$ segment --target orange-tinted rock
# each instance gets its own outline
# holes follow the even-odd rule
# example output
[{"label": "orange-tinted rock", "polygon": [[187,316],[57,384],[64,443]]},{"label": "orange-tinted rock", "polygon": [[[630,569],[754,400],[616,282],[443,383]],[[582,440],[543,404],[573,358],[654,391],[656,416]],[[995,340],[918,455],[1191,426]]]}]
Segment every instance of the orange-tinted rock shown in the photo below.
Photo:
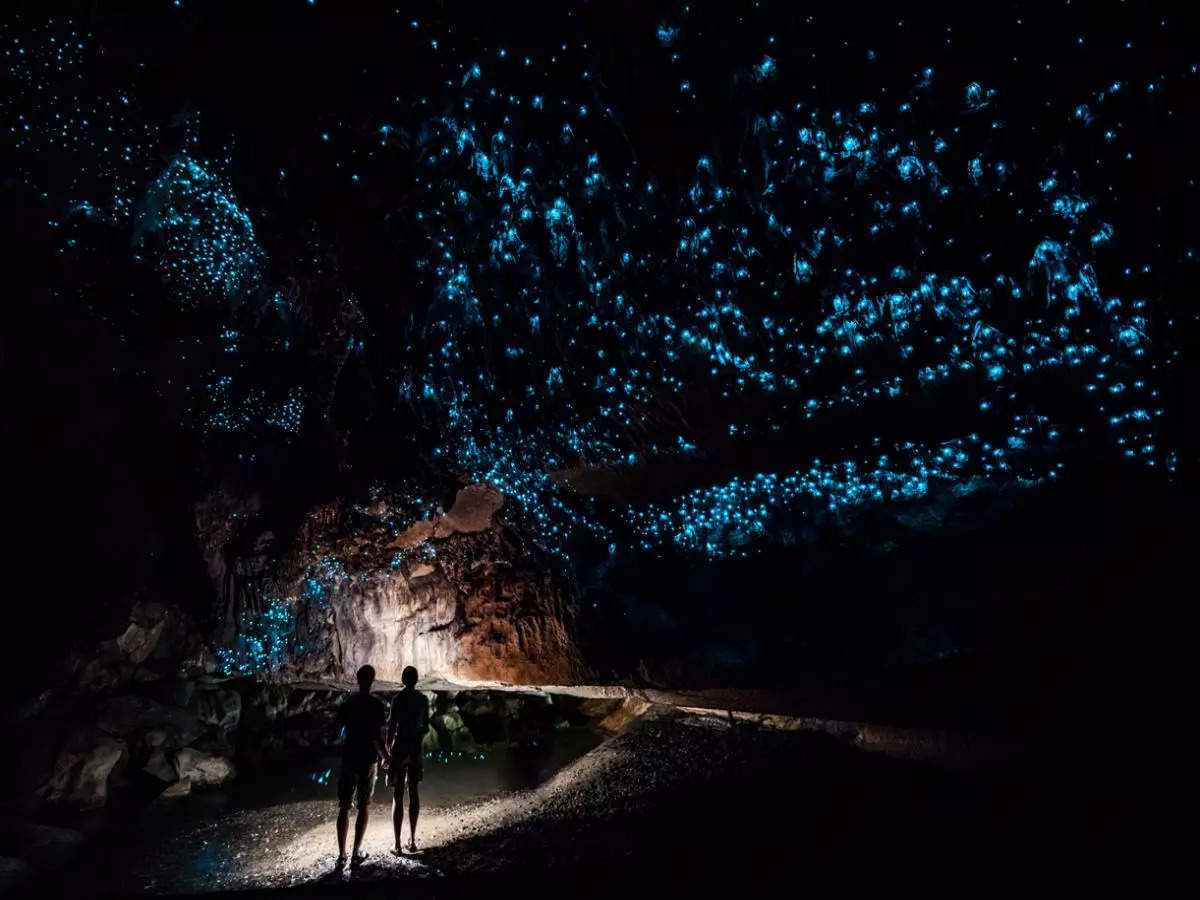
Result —
[{"label": "orange-tinted rock", "polygon": [[[423,678],[441,678],[461,683],[496,681],[520,684],[576,683],[586,674],[573,638],[575,611],[573,587],[556,559],[536,545],[521,527],[500,515],[505,499],[495,487],[479,484],[460,489],[448,513],[407,526],[397,537],[385,502],[375,502],[364,516],[348,517],[323,507],[311,511],[273,572],[257,578],[254,590],[289,599],[296,618],[295,632],[281,678],[352,680],[359,666],[372,664],[380,681],[398,681],[405,666],[415,665]],[[238,543],[255,553],[254,566],[244,567],[236,557],[227,568],[209,566],[219,576],[231,570],[259,572],[257,543],[251,535]],[[314,558],[335,576],[325,577],[318,591],[307,590]],[[223,605],[228,633],[236,603]],[[228,553],[227,548],[209,545],[207,553]]]}]

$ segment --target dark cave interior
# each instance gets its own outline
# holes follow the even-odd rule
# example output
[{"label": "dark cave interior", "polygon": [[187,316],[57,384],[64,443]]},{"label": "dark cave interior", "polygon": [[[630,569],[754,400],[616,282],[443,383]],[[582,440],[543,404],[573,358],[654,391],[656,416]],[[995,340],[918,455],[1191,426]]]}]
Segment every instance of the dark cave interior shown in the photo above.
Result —
[{"label": "dark cave interior", "polygon": [[[1190,652],[1179,621],[1192,578],[1197,321],[1196,136],[1188,112],[1200,97],[1195,13],[1173,4],[921,4],[799,12],[787,3],[366,4],[169,2],[6,9],[0,227],[11,274],[2,343],[8,565],[5,728],[6,814],[0,892],[66,889],[131,821],[200,822],[210,809],[252,834],[255,785],[309,779],[297,821],[328,824],[311,769],[332,752],[322,732],[359,664],[371,662],[392,690],[404,664],[416,663],[439,719],[428,752],[483,791],[435,799],[432,815],[510,815],[483,795],[528,791],[538,815],[438,846],[426,861],[466,894],[489,854],[560,853],[540,840],[547,822],[582,821],[602,750],[659,760],[648,802],[620,813],[636,835],[673,827],[663,811],[717,785],[763,795],[794,765],[830,772],[827,786],[804,780],[831,820],[867,818],[924,790],[939,839],[953,842],[948,815],[1020,829],[1029,807],[1052,796],[1099,819],[1082,784],[1119,760],[1144,756],[1143,734],[1177,710]],[[935,736],[968,734],[1022,751],[974,780],[931,772],[956,757],[860,761],[877,728],[886,757]],[[223,874],[223,890],[297,885],[313,854],[298,824],[285,830],[299,869]],[[27,848],[36,827],[87,835],[85,861],[64,874]],[[204,861],[164,856],[152,891],[202,890],[180,873]],[[785,852],[765,825],[737,849],[767,869]],[[150,885],[150,870],[132,863],[108,894]],[[558,771],[578,779],[578,807],[554,794]],[[668,856],[687,870],[691,832],[682,825]],[[706,769],[702,754],[762,770],[745,775]],[[559,868],[584,886],[590,869],[564,854]],[[530,766],[527,780],[490,775],[514,759]],[[636,846],[612,865],[655,868]],[[844,846],[892,839],[843,828]],[[728,740],[715,747],[712,717],[723,710]]]}]

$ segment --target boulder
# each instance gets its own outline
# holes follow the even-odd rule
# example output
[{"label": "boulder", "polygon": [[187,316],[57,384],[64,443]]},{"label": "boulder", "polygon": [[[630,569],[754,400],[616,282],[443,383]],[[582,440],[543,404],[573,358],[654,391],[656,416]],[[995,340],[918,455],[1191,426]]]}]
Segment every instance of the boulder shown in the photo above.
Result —
[{"label": "boulder", "polygon": [[236,728],[240,719],[242,707],[242,698],[236,690],[208,690],[196,692],[192,708],[200,722],[226,730]]},{"label": "boulder", "polygon": [[190,636],[186,643],[178,663],[178,673],[190,678],[196,678],[216,675],[221,668],[219,661],[212,648],[203,639],[198,633]]},{"label": "boulder", "polygon": [[489,484],[476,484],[463,488],[457,492],[453,506],[439,524],[439,532],[456,533],[470,533],[479,532],[489,529],[492,525],[494,514],[504,505],[504,497],[496,488]]},{"label": "boulder", "polygon": [[586,698],[578,703],[577,710],[584,717],[590,719],[604,719],[617,710],[623,704],[623,698],[597,697],[593,698]]},{"label": "boulder", "polygon": [[167,785],[175,784],[179,779],[178,773],[174,764],[168,757],[167,752],[162,750],[155,750],[142,768],[148,774]]},{"label": "boulder", "polygon": [[184,745],[177,730],[169,724],[148,729],[141,733],[139,741],[141,748],[149,751],[160,750],[169,751],[177,749]]},{"label": "boulder", "polygon": [[617,733],[625,731],[631,723],[645,713],[650,705],[647,701],[637,697],[628,697],[623,699],[618,707],[611,713],[598,723],[599,727],[608,732]]},{"label": "boulder", "polygon": [[236,774],[236,770],[232,762],[224,757],[192,748],[185,748],[176,752],[174,756],[175,768],[180,781],[187,780],[192,787],[210,787],[223,785],[232,781]]},{"label": "boulder", "polygon": [[238,731],[229,731],[213,726],[208,726],[203,734],[189,746],[221,756],[234,757],[236,750],[236,744],[233,739],[238,735]]},{"label": "boulder", "polygon": [[168,786],[163,792],[159,794],[159,799],[172,799],[190,795],[191,791],[191,782],[188,780],[179,780]]},{"label": "boulder", "polygon": [[256,717],[266,721],[271,721],[286,716],[292,694],[297,693],[281,685],[271,684],[257,685],[247,696],[245,705],[254,710]]},{"label": "boulder", "polygon": [[469,729],[463,720],[456,705],[451,704],[443,711],[431,717],[431,724],[438,737],[440,748],[445,751],[471,751],[475,749],[475,741]]},{"label": "boulder", "polygon": [[287,691],[284,712],[287,717],[293,717],[309,713],[331,716],[335,714],[337,709],[346,699],[346,695],[340,692],[328,690],[312,690],[305,689]]},{"label": "boulder", "polygon": [[441,747],[437,732],[431,728],[425,734],[422,741],[422,753],[436,753]]},{"label": "boulder", "polygon": [[124,632],[116,640],[117,646],[128,659],[134,663],[139,664],[148,659],[155,648],[166,625],[165,619],[160,619],[146,626],[131,621]]},{"label": "boulder", "polygon": [[[456,698],[460,713],[466,718],[503,714],[503,699],[494,700],[490,693],[482,691],[464,691]],[[497,709],[498,704],[502,709]]]},{"label": "boulder", "polygon": [[[503,494],[490,484],[478,484],[468,486],[458,491],[450,511],[431,519],[416,522],[389,544],[389,548],[406,549],[431,540],[443,540],[457,534],[468,534],[486,531],[492,527],[494,515],[504,504]],[[413,573],[412,577],[421,577]]]},{"label": "boulder", "polygon": [[132,734],[166,726],[172,727],[178,734],[181,743],[186,745],[199,737],[204,729],[196,716],[186,710],[166,705],[150,698],[131,694],[106,699],[97,707],[95,721],[99,729],[113,736],[124,738]]},{"label": "boulder", "polygon": [[80,696],[85,698],[105,695],[124,687],[133,681],[137,666],[118,650],[114,641],[101,646],[94,656],[84,664],[77,677],[76,690]]},{"label": "boulder", "polygon": [[127,755],[127,746],[123,740],[89,729],[81,729],[70,734],[57,754],[53,775],[39,792],[44,799],[51,803],[83,810],[103,807],[109,800],[109,779],[118,763]]}]

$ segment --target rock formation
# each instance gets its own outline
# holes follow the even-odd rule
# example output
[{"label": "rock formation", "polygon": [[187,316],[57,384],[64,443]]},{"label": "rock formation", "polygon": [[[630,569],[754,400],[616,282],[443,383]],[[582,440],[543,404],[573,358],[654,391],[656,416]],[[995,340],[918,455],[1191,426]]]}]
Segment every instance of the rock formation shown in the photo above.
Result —
[{"label": "rock formation", "polygon": [[352,680],[360,665],[373,664],[381,681],[399,681],[403,666],[415,665],[424,677],[439,677],[459,682],[572,683],[585,674],[573,633],[575,606],[571,581],[519,526],[503,517],[504,496],[488,485],[473,485],[460,490],[449,512],[399,528],[385,502],[365,510],[321,507],[309,512],[293,544],[274,559],[262,550],[275,539],[272,531],[253,532],[253,507],[241,531],[229,527],[237,511],[225,506],[225,524],[215,525],[212,501],[198,510],[198,526],[218,599],[218,639],[237,644],[239,634],[264,621],[276,630],[257,641],[274,647],[268,667],[261,660],[230,656],[229,674],[272,668],[283,678]]}]

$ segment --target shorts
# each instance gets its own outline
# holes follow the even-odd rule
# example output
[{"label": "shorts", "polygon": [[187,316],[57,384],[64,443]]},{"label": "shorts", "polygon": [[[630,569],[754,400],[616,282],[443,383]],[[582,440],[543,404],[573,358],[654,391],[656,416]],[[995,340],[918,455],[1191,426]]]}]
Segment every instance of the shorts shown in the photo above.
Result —
[{"label": "shorts", "polygon": [[348,810],[353,803],[360,810],[367,808],[371,801],[376,781],[376,764],[372,762],[365,765],[344,762],[339,776],[337,792],[340,810]]},{"label": "shorts", "polygon": [[391,757],[388,779],[389,784],[396,787],[402,787],[406,779],[412,783],[419,783],[423,776],[423,755],[420,743],[415,743],[407,749],[396,747]]}]

